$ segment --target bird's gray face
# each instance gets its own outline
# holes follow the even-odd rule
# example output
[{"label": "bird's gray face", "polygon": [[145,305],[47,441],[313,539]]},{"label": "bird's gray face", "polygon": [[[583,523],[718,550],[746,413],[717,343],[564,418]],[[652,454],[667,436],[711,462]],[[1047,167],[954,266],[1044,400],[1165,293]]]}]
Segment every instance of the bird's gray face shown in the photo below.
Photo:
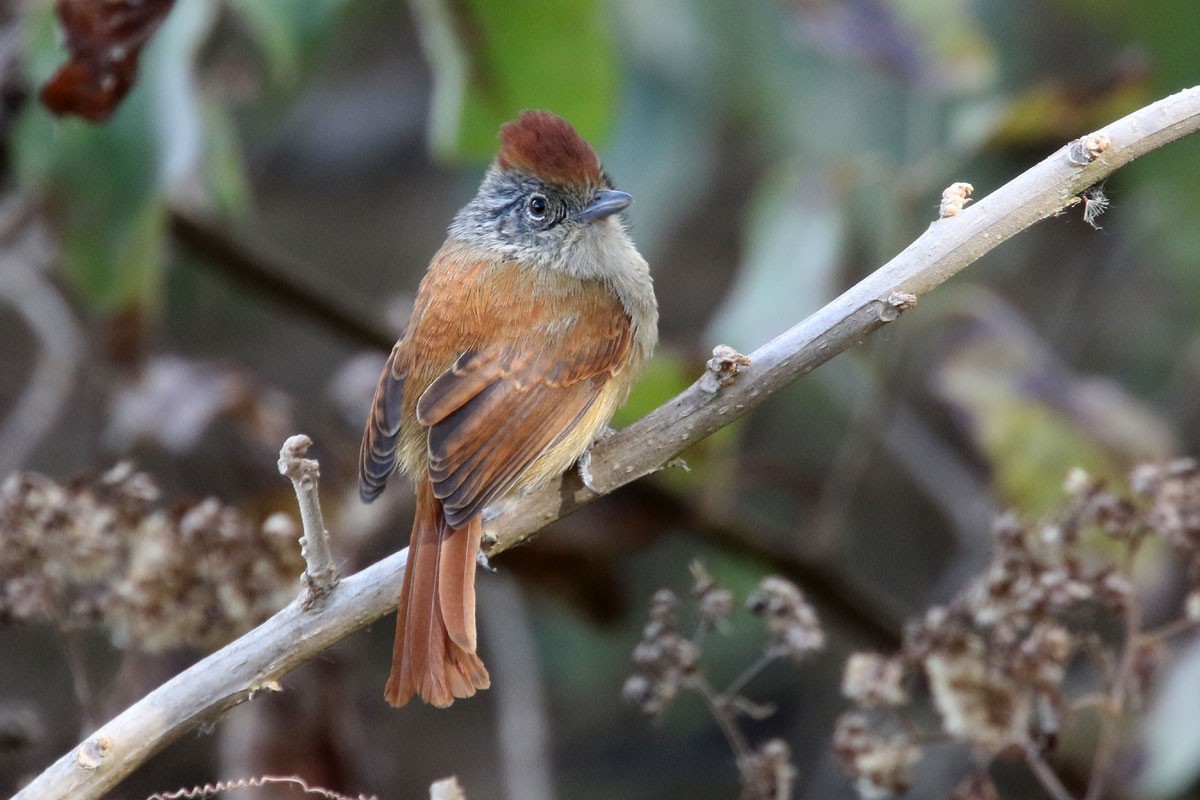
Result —
[{"label": "bird's gray face", "polygon": [[614,235],[625,236],[617,215],[633,201],[629,194],[612,189],[607,177],[601,185],[593,187],[565,187],[549,184],[527,174],[507,172],[492,169],[488,174],[475,198],[457,214],[450,228],[452,236],[493,249],[507,257],[561,269],[573,253],[596,238],[605,238]]}]

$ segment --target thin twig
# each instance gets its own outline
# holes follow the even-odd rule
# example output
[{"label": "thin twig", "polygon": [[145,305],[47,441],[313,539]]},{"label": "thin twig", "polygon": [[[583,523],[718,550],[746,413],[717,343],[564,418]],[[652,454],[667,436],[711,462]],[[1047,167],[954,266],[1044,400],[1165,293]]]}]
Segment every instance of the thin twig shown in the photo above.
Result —
[{"label": "thin twig", "polygon": [[766,788],[760,785],[760,775],[750,767],[754,752],[748,741],[729,713],[729,706],[723,695],[718,695],[708,683],[702,674],[698,674],[688,682],[701,696],[709,707],[714,718],[734,753],[744,787],[756,783],[756,796],[766,797]]},{"label": "thin twig", "polygon": [[[1200,129],[1200,86],[1160,100],[1102,129],[1107,146],[1090,163],[1079,165],[1078,147],[1061,147],[1054,155],[957,215],[936,222],[899,256],[794,328],[755,351],[732,385],[712,387],[712,378],[703,379],[643,419],[595,446],[590,468],[593,484],[606,493],[657,469],[683,449],[754,408],[787,383],[807,373],[900,315],[914,297],[923,295],[1023,229],[1071,204],[1078,193],[1137,157]],[[251,631],[159,687],[110,722],[27,784],[14,800],[69,797],[84,800],[101,797],[160,748],[246,699],[260,686],[275,679],[394,608],[408,551],[399,552],[345,579],[320,607],[307,611],[297,601]],[[550,485],[517,498],[487,528],[484,541],[493,556],[595,497],[573,473]]]},{"label": "thin twig", "polygon": [[1165,623],[1159,627],[1142,633],[1142,640],[1166,640],[1194,630],[1200,625],[1200,620],[1182,617],[1176,620]]},{"label": "thin twig", "polygon": [[397,334],[382,318],[364,312],[363,308],[372,308],[370,303],[348,291],[344,285],[296,262],[264,244],[187,209],[176,206],[170,209],[169,221],[171,233],[182,243],[204,257],[202,263],[228,279],[273,299],[290,312],[304,314],[324,324],[332,330],[360,344],[389,350]]},{"label": "thin twig", "polygon": [[769,665],[781,656],[768,649],[752,664],[743,671],[738,677],[733,680],[719,696],[719,700],[724,704],[729,704],[736,696],[740,694],[743,688]]},{"label": "thin twig", "polygon": [[281,450],[278,465],[279,472],[290,479],[293,485],[299,505],[303,529],[301,541],[301,551],[306,563],[304,578],[307,589],[305,606],[310,607],[328,595],[338,583],[339,578],[330,547],[329,534],[324,524],[318,494],[319,466],[317,460],[304,458],[313,441],[308,437],[301,434],[287,438]]}]

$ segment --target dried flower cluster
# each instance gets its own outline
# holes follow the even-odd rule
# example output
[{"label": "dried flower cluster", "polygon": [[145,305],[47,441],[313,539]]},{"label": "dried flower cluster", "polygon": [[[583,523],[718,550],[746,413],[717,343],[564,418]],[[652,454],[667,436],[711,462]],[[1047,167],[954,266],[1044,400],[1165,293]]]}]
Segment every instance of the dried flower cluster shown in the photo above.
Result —
[{"label": "dried flower cluster", "polygon": [[775,738],[766,741],[742,762],[743,773],[747,776],[746,785],[742,794],[742,800],[787,800],[793,796],[797,774],[797,770],[791,761],[791,750],[783,740]]},{"label": "dried flower cluster", "polygon": [[866,714],[850,712],[839,718],[834,737],[834,751],[841,764],[855,776],[857,789],[863,798],[885,797],[891,794],[903,793],[909,788],[911,768],[920,758],[921,750],[903,734],[882,735],[873,729],[870,718]]},{"label": "dried flower cluster", "polygon": [[736,724],[738,714],[761,717],[770,712],[741,695],[741,691],[767,664],[786,658],[798,663],[824,647],[824,635],[814,612],[799,589],[786,579],[772,576],[763,579],[747,599],[746,608],[765,619],[768,638],[763,654],[722,692],[714,691],[700,661],[705,634],[728,626],[734,610],[734,596],[698,562],[692,565],[693,585],[690,593],[695,605],[696,627],[690,638],[681,632],[679,620],[680,601],[675,593],[664,588],[655,593],[642,639],[632,653],[636,671],[625,683],[623,697],[651,717],[662,713],[682,689],[695,691],[705,699],[735,753],[741,777],[743,800],[784,800],[792,795],[796,777],[789,747],[782,740],[772,739],[757,748],[751,747]]},{"label": "dried flower cluster", "polygon": [[294,597],[303,566],[295,542],[300,532],[287,516],[277,515],[261,526],[253,525],[238,512],[212,499],[170,510],[159,508],[160,493],[153,480],[124,461],[94,480],[63,486],[34,473],[15,473],[0,483],[0,623],[42,623],[68,630],[104,625],[118,645],[153,651],[187,645],[208,648],[219,645],[264,619]]},{"label": "dried flower cluster", "polygon": [[[1101,668],[1093,671],[1101,685],[1079,688],[1080,697],[1104,697],[1104,706],[1119,713],[1140,703],[1166,652],[1161,637],[1141,631],[1141,612],[1131,575],[1134,556],[1145,542],[1155,537],[1174,548],[1190,566],[1187,618],[1196,621],[1190,609],[1200,603],[1200,566],[1200,468],[1190,459],[1136,468],[1130,477],[1131,493],[1119,495],[1077,469],[1065,479],[1066,507],[1058,516],[1027,526],[1010,515],[996,521],[994,554],[989,567],[946,606],[936,606],[906,626],[901,651],[893,657],[860,652],[848,660],[843,677],[843,692],[857,707],[841,717],[835,736],[835,752],[865,798],[905,792],[925,741],[950,741],[966,747],[980,764],[1002,754],[1038,762],[1038,780],[1056,780],[1041,759],[1078,710],[1064,694],[1064,680],[1074,658],[1082,654],[1097,658]],[[923,683],[940,724],[940,732],[916,733],[915,714],[904,715],[912,704],[912,690]],[[1082,623],[1107,619],[1124,620],[1124,636],[1109,645]],[[964,782],[958,794],[966,798],[995,796],[984,771]],[[1099,758],[1100,769],[1109,767],[1108,759]]]},{"label": "dried flower cluster", "polygon": [[694,677],[700,651],[694,642],[679,632],[677,611],[678,599],[674,592],[661,588],[653,597],[648,621],[643,631],[643,636],[633,653],[633,660],[638,671],[626,681],[623,690],[625,700],[636,705],[647,715],[657,716],[672,702],[681,686]]},{"label": "dried flower cluster", "polygon": [[790,657],[793,661],[799,662],[824,647],[824,635],[813,610],[797,587],[783,578],[771,576],[763,579],[758,588],[748,599],[747,604],[751,611],[765,618],[770,638],[770,652],[774,655]]}]

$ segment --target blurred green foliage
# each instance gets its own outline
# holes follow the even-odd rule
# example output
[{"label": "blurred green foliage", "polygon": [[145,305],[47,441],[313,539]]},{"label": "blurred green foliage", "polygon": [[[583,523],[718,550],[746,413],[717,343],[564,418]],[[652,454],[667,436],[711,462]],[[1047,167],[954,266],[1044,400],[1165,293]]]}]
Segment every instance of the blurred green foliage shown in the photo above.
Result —
[{"label": "blurred green foliage", "polygon": [[607,132],[616,98],[617,62],[607,12],[600,0],[415,0],[412,7],[421,25],[422,42],[434,71],[430,139],[433,151],[444,157],[488,158],[495,152],[497,128],[527,108],[549,108],[572,122],[587,139],[600,139]]},{"label": "blurred green foliage", "polygon": [[[27,104],[16,125],[12,143],[15,166],[24,186],[42,195],[62,226],[64,271],[83,301],[97,312],[110,313],[132,309],[155,310],[161,299],[168,201],[172,194],[193,193],[188,201],[209,204],[225,214],[242,214],[249,209],[249,190],[235,130],[227,108],[205,96],[197,80],[200,54],[215,24],[220,7],[205,0],[179,0],[143,53],[136,85],[108,124],[93,125],[74,118],[54,118],[38,103]],[[286,88],[295,90],[304,57],[330,35],[341,0],[306,0],[302,3],[228,0],[262,50],[269,75]],[[22,17],[24,66],[35,86],[43,83],[66,58],[51,4],[32,5]]]},{"label": "blurred green foliage", "polygon": [[279,89],[293,91],[305,72],[306,67],[311,64],[313,53],[321,48],[337,30],[340,15],[348,0],[224,0],[243,26],[250,31],[252,37],[261,50],[263,61],[269,76]]}]

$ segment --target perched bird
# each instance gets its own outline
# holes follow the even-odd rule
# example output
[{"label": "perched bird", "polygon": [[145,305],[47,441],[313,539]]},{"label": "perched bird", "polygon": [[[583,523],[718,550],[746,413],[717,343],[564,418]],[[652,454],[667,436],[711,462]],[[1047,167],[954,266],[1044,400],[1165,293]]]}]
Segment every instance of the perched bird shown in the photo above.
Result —
[{"label": "perched bird", "polygon": [[439,708],[490,686],[489,674],[477,653],[474,581],[484,507],[502,498],[546,482],[568,469],[592,444],[626,396],[657,340],[657,307],[649,269],[625,231],[619,213],[633,201],[629,194],[614,189],[593,149],[566,121],[546,111],[527,111],[500,129],[501,146],[476,195],[455,217],[418,290],[411,319],[388,358],[373,401],[360,452],[360,494],[367,503],[378,496],[397,467],[416,483],[416,509],[400,599],[391,672],[384,695],[391,705],[403,705],[414,695]]}]

